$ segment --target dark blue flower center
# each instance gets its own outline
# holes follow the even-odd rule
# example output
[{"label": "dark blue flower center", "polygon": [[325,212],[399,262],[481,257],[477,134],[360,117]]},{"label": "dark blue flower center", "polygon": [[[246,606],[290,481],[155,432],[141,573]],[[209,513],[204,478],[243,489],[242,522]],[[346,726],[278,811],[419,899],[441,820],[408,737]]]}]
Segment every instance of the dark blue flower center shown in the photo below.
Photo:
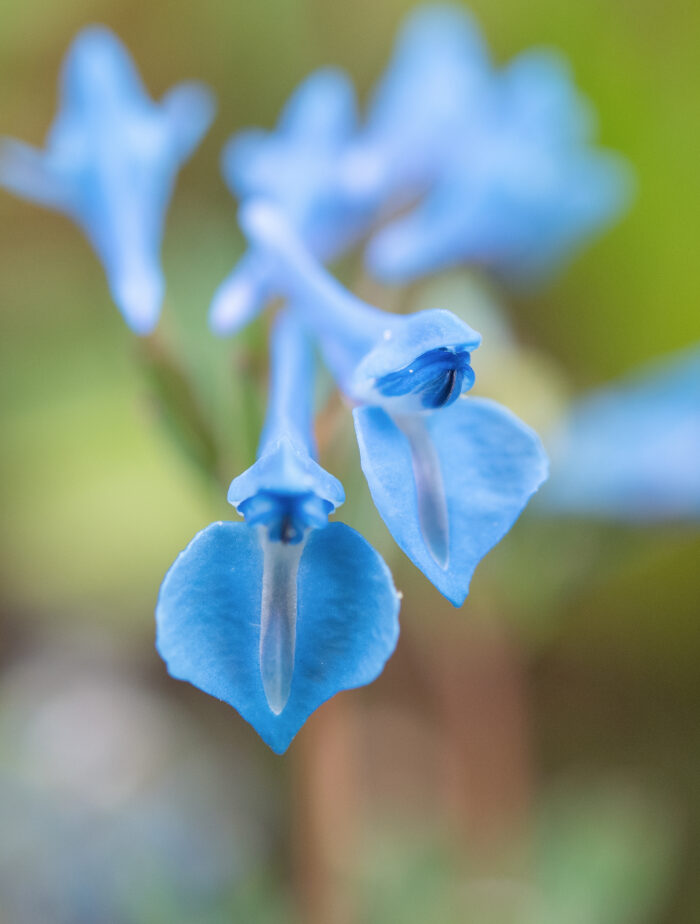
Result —
[{"label": "dark blue flower center", "polygon": [[396,404],[400,403],[402,412],[438,409],[454,402],[464,390],[468,389],[474,383],[474,374],[470,364],[470,355],[468,351],[457,348],[440,347],[427,352],[402,369],[385,375],[377,379],[375,386],[382,398],[397,399]]},{"label": "dark blue flower center", "polygon": [[269,539],[287,544],[295,544],[301,541],[308,529],[325,527],[332,505],[312,492],[300,493],[287,493],[268,491],[260,491],[237,506],[238,510],[244,517],[248,526],[265,526]]}]

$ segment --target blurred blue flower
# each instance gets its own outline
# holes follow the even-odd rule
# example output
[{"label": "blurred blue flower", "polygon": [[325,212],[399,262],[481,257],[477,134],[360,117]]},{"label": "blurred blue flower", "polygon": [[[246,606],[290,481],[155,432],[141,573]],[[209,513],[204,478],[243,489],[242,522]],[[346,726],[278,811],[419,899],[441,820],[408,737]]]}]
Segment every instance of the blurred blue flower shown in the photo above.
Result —
[{"label": "blurred blue flower", "polygon": [[399,32],[392,57],[371,97],[365,122],[347,155],[344,170],[353,180],[353,187],[377,206],[395,206],[425,191],[441,174],[459,140],[479,109],[483,95],[487,92],[491,73],[488,51],[476,22],[465,9],[449,4],[432,4],[416,8],[406,17]]},{"label": "blurred blue flower", "polygon": [[342,485],[315,462],[311,423],[312,374],[310,348],[296,318],[286,313],[276,326],[272,348],[269,408],[256,463],[230,485],[229,500],[245,518],[245,523],[218,522],[201,531],[179,556],[163,581],[156,610],[157,646],[171,673],[232,704],[275,752],[283,753],[310,713],[338,691],[367,684],[378,676],[397,644],[399,599],[384,561],[360,535],[342,523],[327,524],[328,515],[344,500]]},{"label": "blurred blue flower", "polygon": [[361,406],[354,413],[362,464],[376,507],[402,550],[455,606],[464,602],[473,570],[487,551],[506,534],[547,473],[547,460],[537,435],[502,406],[478,399],[457,400],[474,383],[470,352],[479,345],[480,336],[448,311],[433,309],[407,316],[386,314],[346,292],[308,253],[281,212],[269,203],[251,202],[241,210],[240,221],[250,243],[276,262],[279,278],[284,279],[295,310],[319,340],[325,359],[343,391]]},{"label": "blurred blue flower", "polygon": [[103,264],[112,294],[128,325],[138,334],[150,333],[158,321],[164,289],[160,252],[165,213],[178,169],[192,154],[212,120],[215,106],[211,92],[199,83],[183,83],[172,88],[158,105],[151,101],[125,48],[107,28],[94,26],[80,32],[68,52],[62,70],[60,107],[42,151],[8,138],[0,143],[0,184],[20,196],[67,214],[83,229]]},{"label": "blurred blue flower", "polygon": [[[229,140],[222,154],[222,171],[231,192],[241,200],[263,197],[272,201],[282,210],[314,253],[325,261],[331,259],[353,241],[367,219],[367,207],[358,196],[343,165],[344,154],[357,126],[356,103],[354,89],[346,74],[336,69],[322,69],[310,75],[296,90],[286,105],[274,131],[250,130],[236,134]],[[275,292],[274,271],[260,254],[248,253],[216,291],[210,310],[210,325],[217,334],[232,333],[253,318]]]},{"label": "blurred blue flower", "polygon": [[651,521],[681,519],[697,520],[700,516],[700,347],[661,360],[623,380],[585,396],[574,405],[557,432],[551,437],[552,479],[541,497],[540,509],[547,512],[633,521]]},{"label": "blurred blue flower", "polygon": [[550,270],[580,243],[611,222],[627,204],[632,186],[630,170],[622,158],[593,146],[594,119],[587,103],[576,92],[567,63],[554,52],[534,50],[520,55],[503,72],[481,85],[479,102],[453,135],[442,171],[430,191],[410,213],[379,231],[369,243],[366,257],[369,270],[382,280],[401,283],[461,263],[477,263],[516,281],[530,281]]}]

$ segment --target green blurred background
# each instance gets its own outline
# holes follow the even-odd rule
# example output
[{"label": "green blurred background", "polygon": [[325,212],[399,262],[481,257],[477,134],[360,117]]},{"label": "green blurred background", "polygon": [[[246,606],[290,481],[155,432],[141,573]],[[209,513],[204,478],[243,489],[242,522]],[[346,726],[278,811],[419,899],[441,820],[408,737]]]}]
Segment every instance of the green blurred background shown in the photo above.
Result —
[{"label": "green blurred background", "polygon": [[[101,268],[80,233],[63,218],[0,195],[0,401],[2,410],[0,620],[0,924],[203,922],[484,922],[498,924],[695,924],[700,913],[700,679],[698,532],[686,527],[643,528],[539,521],[530,511],[478,570],[466,606],[454,611],[392,547],[361,478],[347,411],[330,397],[321,419],[323,461],[347,486],[343,520],[361,529],[386,557],[404,594],[402,641],[383,677],[368,690],[342,694],[310,720],[285,758],[275,758],[232,710],[169,678],[153,649],[153,610],[159,582],[178,551],[210,520],[232,517],[221,485],[252,462],[265,394],[264,320],[232,342],[214,341],[204,324],[210,297],[241,251],[234,206],[218,171],[219,151],[231,132],[252,124],[270,127],[294,85],[317,65],[337,64],[349,70],[363,99],[387,60],[397,25],[412,4],[390,0],[160,3],[4,0],[0,12],[0,132],[40,144],[54,113],[60,60],[76,31],[90,22],[106,22],[125,41],[154,97],[184,77],[205,79],[219,95],[219,115],[203,145],[181,174],[167,223],[163,260],[169,289],[162,333],[176,367],[134,340],[111,303]],[[400,296],[413,307],[440,294],[442,306],[466,311],[473,326],[495,300],[516,329],[518,346],[484,345],[474,363],[481,391],[503,400],[536,426],[547,427],[569,397],[652,357],[700,341],[700,276],[698,272],[700,7],[680,0],[534,0],[470,3],[499,62],[532,45],[555,45],[570,58],[578,84],[599,110],[601,141],[627,155],[637,172],[638,196],[628,215],[539,293],[516,297],[475,276],[458,272]],[[163,380],[195,382],[190,435],[175,428],[161,397]],[[389,308],[399,296],[361,280],[358,261],[349,259],[340,274]]]}]

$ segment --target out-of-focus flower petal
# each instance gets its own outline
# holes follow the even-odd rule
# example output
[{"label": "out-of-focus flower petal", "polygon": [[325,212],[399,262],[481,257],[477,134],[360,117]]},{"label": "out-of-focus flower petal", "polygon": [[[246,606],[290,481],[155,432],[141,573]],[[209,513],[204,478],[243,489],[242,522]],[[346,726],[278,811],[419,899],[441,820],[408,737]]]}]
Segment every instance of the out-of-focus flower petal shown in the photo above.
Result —
[{"label": "out-of-focus flower petal", "polygon": [[[355,94],[351,82],[341,70],[328,68],[313,72],[295,91],[282,112],[276,130],[269,132],[251,128],[232,136],[222,152],[221,170],[232,193],[240,199],[260,198],[273,202],[295,228],[312,252],[323,260],[332,259],[353,241],[366,225],[369,211],[348,179],[344,154],[357,122]],[[282,288],[273,265],[254,249],[245,255],[217,290],[210,308],[209,325],[219,337],[235,333],[256,316]]]},{"label": "out-of-focus flower petal", "polygon": [[188,159],[195,151],[213,121],[216,109],[216,101],[210,89],[202,83],[194,81],[180,83],[166,92],[161,101],[165,117],[170,126],[171,152],[178,165]]},{"label": "out-of-focus flower petal", "polygon": [[433,414],[394,418],[378,407],[357,408],[354,412],[361,462],[375,505],[399,546],[432,583],[455,605],[460,606],[467,595],[471,577],[479,561],[507,533],[547,474],[547,459],[537,435],[504,407],[484,399],[464,398]]},{"label": "out-of-focus flower petal", "polygon": [[552,478],[540,498],[538,508],[543,512],[635,521],[684,519],[697,520],[700,516],[700,349],[694,349],[666,358],[623,380],[584,396],[574,404],[563,423],[551,438]]},{"label": "out-of-focus flower petal", "polygon": [[578,93],[565,60],[554,52],[535,49],[524,53],[482,87],[477,108],[455,128],[442,168],[424,199],[407,215],[379,231],[369,244],[366,261],[371,272],[385,281],[403,282],[461,263],[481,264],[517,281],[530,281],[550,271],[582,242],[611,222],[627,206],[633,186],[630,168],[622,158],[592,145],[595,120],[589,102]]},{"label": "out-of-focus flower petal", "polygon": [[45,152],[35,152],[12,141],[0,146],[0,183],[19,195],[65,212],[82,228],[103,263],[113,297],[130,327],[138,334],[148,334],[158,322],[165,284],[160,264],[160,249],[166,210],[179,166],[190,156],[213,117],[214,97],[200,84],[184,84],[172,89],[158,105],[147,96],[135,67],[123,45],[107,28],[95,26],[82,30],[69,49],[62,69],[60,108],[48,135]]},{"label": "out-of-focus flower petal", "polygon": [[494,83],[493,92],[499,94],[499,103],[504,109],[504,118],[511,118],[518,123],[519,130],[548,141],[552,144],[582,144],[593,139],[597,126],[597,116],[589,100],[577,90],[570,65],[566,57],[554,49],[534,48],[520,53],[503,70],[500,80]]},{"label": "out-of-focus flower petal", "polygon": [[356,199],[343,189],[339,169],[341,156],[356,126],[356,106],[353,86],[342,71],[328,68],[313,73],[297,88],[281,114],[277,128],[269,133],[254,129],[234,135],[223,150],[222,171],[231,191],[242,200],[253,196],[268,199],[281,209],[312,250],[325,260],[331,258],[356,231]]},{"label": "out-of-focus flower petal", "polygon": [[274,751],[282,754],[312,711],[337,692],[369,683],[379,675],[397,643],[399,599],[385,563],[360,535],[340,523],[311,532],[298,564],[296,645],[291,686],[286,703],[278,715],[271,709],[263,687],[260,665],[261,602],[263,593],[263,553],[256,533],[243,524],[215,523],[199,533],[172,566],[161,588],[157,609],[157,646],[172,676],[188,681],[232,705]]},{"label": "out-of-focus flower petal", "polygon": [[380,200],[400,199],[419,191],[435,179],[451,155],[452,148],[473,116],[489,79],[490,66],[486,47],[477,25],[467,11],[456,6],[437,4],[420,7],[408,16],[401,28],[392,58],[370,101],[366,125],[355,143],[352,156],[359,172],[360,163],[366,178],[366,194]]},{"label": "out-of-focus flower petal", "polygon": [[236,333],[259,315],[274,292],[274,274],[263,256],[252,250],[245,254],[231,272],[217,288],[209,308],[209,325],[213,333],[219,336],[224,336]]},{"label": "out-of-focus flower petal", "polygon": [[562,158],[555,150],[537,151],[523,149],[515,138],[510,152],[503,158],[493,151],[493,158],[461,164],[446,174],[412,212],[378,232],[367,247],[367,264],[374,275],[388,282],[405,282],[463,263],[482,265],[516,281],[529,281],[549,272],[583,241],[616,217],[629,199],[632,183],[628,167],[622,159],[608,152],[574,152]]},{"label": "out-of-focus flower petal", "polygon": [[0,140],[0,184],[19,197],[32,201],[43,206],[63,211],[70,207],[74,191],[61,170],[54,164],[46,153],[22,142],[7,138]]}]

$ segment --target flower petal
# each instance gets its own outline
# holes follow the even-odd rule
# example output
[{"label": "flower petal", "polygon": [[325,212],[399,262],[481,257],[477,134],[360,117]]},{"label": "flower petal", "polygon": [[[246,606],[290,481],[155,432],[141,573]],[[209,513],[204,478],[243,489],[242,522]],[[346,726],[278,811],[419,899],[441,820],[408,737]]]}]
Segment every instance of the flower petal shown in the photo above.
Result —
[{"label": "flower petal", "polygon": [[344,502],[344,491],[341,483],[317,463],[307,451],[287,438],[283,437],[273,444],[244,472],[232,480],[228,493],[228,502],[236,507],[259,492],[273,492],[281,494],[297,494],[311,492],[328,502],[330,511]]},{"label": "flower petal", "polygon": [[143,107],[146,98],[144,85],[134,63],[125,47],[114,33],[104,26],[92,25],[81,30],[74,39],[63,61],[60,81],[62,100],[77,115],[84,118],[95,118],[106,106],[120,108],[127,103]]},{"label": "flower petal", "polygon": [[510,153],[505,157],[499,152],[504,149],[499,139],[479,138],[473,151],[444,175],[428,194],[411,212],[378,231],[367,245],[366,260],[369,271],[384,282],[403,283],[462,263],[481,264],[517,281],[529,281],[547,273],[590,236],[614,220],[629,201],[633,184],[630,171],[623,159],[604,151],[566,151],[528,146],[514,133],[504,139]]},{"label": "flower petal", "polygon": [[271,710],[264,691],[260,665],[260,634],[263,554],[256,532],[241,524],[218,522],[201,531],[175,561],[162,585],[156,610],[158,650],[172,674],[231,704],[276,753],[283,753],[311,713],[337,692],[369,683],[378,676],[395,647],[398,637],[399,599],[384,561],[358,533],[340,523],[310,533],[299,564],[297,587],[298,610],[296,627],[295,662],[288,700],[279,715]]},{"label": "flower petal", "polygon": [[299,85],[285,106],[280,118],[278,128],[280,132],[294,136],[304,145],[321,144],[336,144],[349,138],[357,126],[357,110],[354,86],[346,73],[337,68],[327,67],[313,72]]},{"label": "flower petal", "polygon": [[577,90],[570,64],[566,58],[554,49],[544,48],[534,48],[522,52],[509,63],[504,70],[498,90],[502,95],[502,103],[519,123],[523,130],[535,136],[548,138],[551,143],[583,143],[593,138],[597,127],[597,116],[589,100]]},{"label": "flower petal", "polygon": [[231,272],[218,287],[211,302],[208,320],[210,328],[217,336],[224,336],[236,333],[257,317],[267,305],[268,300],[274,289],[273,274],[265,260],[253,251],[249,251],[241,259]]},{"label": "flower petal", "polygon": [[190,155],[213,118],[214,98],[202,84],[182,84],[167,93],[159,106],[151,100],[125,47],[109,29],[96,26],[81,30],[68,51],[62,68],[60,108],[47,137],[46,150],[42,153],[15,142],[4,142],[0,151],[0,183],[20,195],[65,212],[82,228],[103,264],[113,298],[129,326],[138,334],[148,334],[157,324],[163,298],[164,280],[160,265],[160,250],[166,211],[179,165]]},{"label": "flower petal", "polygon": [[0,140],[0,184],[19,197],[24,198],[46,207],[64,211],[70,208],[75,191],[71,180],[62,171],[57,171],[46,153],[22,142],[7,138]]},{"label": "flower petal", "polygon": [[177,85],[168,90],[161,102],[171,138],[171,154],[180,163],[190,158],[213,121],[216,110],[216,100],[212,91],[201,82],[189,81]]},{"label": "flower petal", "polygon": [[352,84],[342,71],[328,68],[312,73],[294,92],[283,111],[276,130],[269,132],[253,129],[240,132],[228,141],[222,154],[222,171],[230,190],[242,200],[251,197],[269,199],[277,204],[315,252],[324,260],[335,256],[358,231],[359,224],[364,225],[365,213],[345,186],[345,175],[340,166],[341,156],[356,125],[355,95]]},{"label": "flower petal", "polygon": [[593,392],[576,403],[558,432],[552,435],[552,480],[542,495],[539,507],[546,512],[614,518],[632,521],[700,518],[700,349],[695,348],[659,361],[619,383]]},{"label": "flower petal", "polygon": [[[537,435],[504,407],[486,399],[462,398],[446,409],[414,419],[413,424],[425,427],[424,438],[431,442],[420,459],[410,444],[418,438],[414,433],[410,438],[384,410],[374,407],[356,408],[354,415],[362,466],[376,507],[401,549],[441,592],[457,607],[465,600],[474,569],[483,556],[506,534],[547,474],[547,460]],[[430,506],[426,499],[442,490],[446,500],[449,539],[446,552],[438,553],[441,517],[427,523]],[[431,503],[439,514],[438,498]],[[425,471],[431,466],[440,470]]]},{"label": "flower petal", "polygon": [[477,24],[468,12],[453,5],[436,4],[417,8],[403,22],[391,60],[371,97],[364,136],[360,143],[370,152],[375,151],[383,162],[384,169],[376,174],[382,181],[376,192],[386,197],[409,193],[433,180],[451,155],[459,129],[472,118],[478,98],[489,78],[488,53]]}]

